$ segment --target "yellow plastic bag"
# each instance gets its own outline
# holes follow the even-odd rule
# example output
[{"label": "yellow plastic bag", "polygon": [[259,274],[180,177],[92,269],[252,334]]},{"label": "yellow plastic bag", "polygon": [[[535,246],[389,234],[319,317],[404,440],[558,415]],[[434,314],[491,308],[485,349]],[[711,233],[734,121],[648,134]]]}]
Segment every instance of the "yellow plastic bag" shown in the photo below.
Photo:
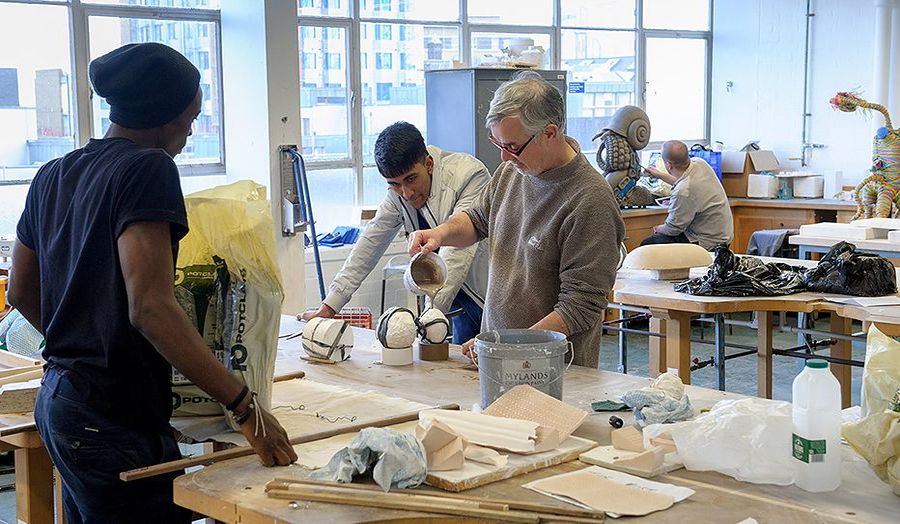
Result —
[{"label": "yellow plastic bag", "polygon": [[891,401],[900,385],[900,343],[884,334],[873,324],[869,329],[867,337],[867,344],[860,399],[861,411],[861,418],[865,418],[870,415],[880,413],[889,408]]},{"label": "yellow plastic bag", "polygon": [[868,462],[878,477],[889,484],[896,495],[900,495],[900,413],[892,411],[883,411],[869,416],[859,421],[842,425],[842,436],[854,450]]},{"label": "yellow plastic bag", "polygon": [[[271,395],[283,290],[275,252],[274,225],[265,188],[251,181],[242,181],[187,195],[185,199],[190,232],[180,243],[176,274],[176,296],[214,353],[232,373],[258,395],[257,402],[268,409],[271,405]],[[223,413],[220,405],[177,373],[173,373],[174,415],[179,416],[204,415]],[[237,429],[229,415],[228,422]]]}]

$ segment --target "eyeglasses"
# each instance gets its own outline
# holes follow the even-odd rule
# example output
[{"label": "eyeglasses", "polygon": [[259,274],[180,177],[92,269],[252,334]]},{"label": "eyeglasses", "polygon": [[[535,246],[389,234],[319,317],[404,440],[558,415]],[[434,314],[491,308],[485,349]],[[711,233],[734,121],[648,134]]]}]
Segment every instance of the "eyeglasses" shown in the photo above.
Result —
[{"label": "eyeglasses", "polygon": [[516,157],[520,156],[524,150],[537,135],[532,135],[520,148],[514,149],[499,142],[496,138],[489,134],[489,139],[497,148],[510,154]]}]

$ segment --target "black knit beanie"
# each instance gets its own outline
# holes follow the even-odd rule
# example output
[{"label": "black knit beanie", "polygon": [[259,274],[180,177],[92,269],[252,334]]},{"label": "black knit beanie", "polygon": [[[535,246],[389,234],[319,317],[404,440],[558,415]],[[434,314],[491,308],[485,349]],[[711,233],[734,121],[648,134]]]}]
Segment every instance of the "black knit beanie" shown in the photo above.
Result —
[{"label": "black knit beanie", "polygon": [[199,86],[200,72],[180,52],[157,42],[125,45],[93,60],[89,67],[89,76],[96,93],[105,99],[111,107],[109,118],[113,122],[124,127],[134,129],[147,129],[161,126],[173,120],[185,110],[195,98]]}]

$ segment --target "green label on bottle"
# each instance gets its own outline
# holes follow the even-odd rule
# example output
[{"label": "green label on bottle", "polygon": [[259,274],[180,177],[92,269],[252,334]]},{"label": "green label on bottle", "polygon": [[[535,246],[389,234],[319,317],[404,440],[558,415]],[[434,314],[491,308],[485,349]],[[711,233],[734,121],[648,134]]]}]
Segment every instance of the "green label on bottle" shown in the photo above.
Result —
[{"label": "green label on bottle", "polygon": [[808,440],[794,433],[792,438],[793,444],[793,457],[806,463],[818,463],[823,462],[826,454],[826,440]]}]

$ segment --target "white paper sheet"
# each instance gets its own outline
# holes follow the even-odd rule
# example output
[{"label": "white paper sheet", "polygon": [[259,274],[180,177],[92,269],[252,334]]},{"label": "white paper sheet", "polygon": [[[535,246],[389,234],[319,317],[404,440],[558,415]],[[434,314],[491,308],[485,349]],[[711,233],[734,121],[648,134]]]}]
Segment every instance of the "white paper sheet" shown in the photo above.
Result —
[{"label": "white paper sheet", "polygon": [[841,295],[825,295],[823,298],[827,301],[831,302],[864,307],[873,307],[878,306],[882,307],[889,306],[900,306],[900,296],[894,295],[890,295],[878,297],[849,297]]},{"label": "white paper sheet", "polygon": [[[682,501],[696,493],[692,489],[649,480],[625,473],[603,468],[599,466],[592,466],[587,468],[573,472],[558,475],[558,477],[569,476],[578,473],[591,473],[611,481],[649,491],[667,494],[673,497],[675,504]],[[537,481],[522,485],[525,488],[586,509],[591,509],[583,504],[568,498],[543,491],[533,486]],[[608,517],[617,518],[622,516],[614,513],[607,513]]]}]

